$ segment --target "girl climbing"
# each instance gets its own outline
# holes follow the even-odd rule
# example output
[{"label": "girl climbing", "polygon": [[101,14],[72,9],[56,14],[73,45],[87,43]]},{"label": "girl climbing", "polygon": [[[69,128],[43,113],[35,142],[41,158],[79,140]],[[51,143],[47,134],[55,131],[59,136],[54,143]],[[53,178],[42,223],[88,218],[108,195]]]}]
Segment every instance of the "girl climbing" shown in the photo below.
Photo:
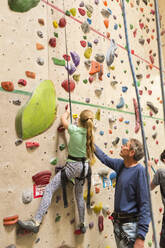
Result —
[{"label": "girl climbing", "polygon": [[54,193],[61,185],[63,189],[64,203],[64,207],[67,207],[66,190],[66,180],[75,179],[75,195],[77,203],[79,216],[80,225],[80,229],[82,233],[86,233],[86,229],[84,224],[85,206],[83,196],[83,186],[85,178],[88,177],[88,196],[87,207],[90,207],[90,203],[89,199],[90,193],[90,179],[91,173],[89,161],[93,159],[94,155],[93,127],[93,121],[94,117],[93,113],[89,110],[85,110],[81,112],[78,122],[78,126],[69,123],[69,113],[67,110],[61,117],[61,122],[64,128],[67,129],[70,136],[68,147],[68,156],[66,164],[62,170],[57,173],[46,187],[44,194],[34,219],[24,221],[18,220],[18,225],[22,228],[30,231],[36,233],[39,231],[39,228],[42,221],[43,217],[47,211],[51,203],[51,200]]}]

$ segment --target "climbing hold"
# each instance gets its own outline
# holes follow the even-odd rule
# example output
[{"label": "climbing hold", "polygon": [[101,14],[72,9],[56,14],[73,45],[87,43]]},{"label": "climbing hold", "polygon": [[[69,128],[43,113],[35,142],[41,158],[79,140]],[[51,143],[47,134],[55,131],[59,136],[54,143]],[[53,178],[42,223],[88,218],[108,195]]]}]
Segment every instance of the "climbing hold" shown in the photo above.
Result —
[{"label": "climbing hold", "polygon": [[147,106],[151,108],[151,111],[152,109],[154,113],[157,114],[158,112],[158,108],[155,106],[154,106],[152,102],[147,101]]},{"label": "climbing hold", "polygon": [[56,65],[65,66],[65,60],[60,59],[53,57],[52,56],[53,63]]},{"label": "climbing hold", "polygon": [[34,181],[36,185],[45,185],[49,183],[51,175],[52,174],[51,171],[47,170],[43,171],[41,171],[37,173],[33,176],[32,175],[32,180]]},{"label": "climbing hold", "polygon": [[99,0],[95,0],[95,4],[98,5],[99,4]]},{"label": "climbing hold", "polygon": [[118,24],[115,24],[114,26],[114,30],[117,30],[118,28]]},{"label": "climbing hold", "polygon": [[96,54],[95,57],[96,61],[100,63],[103,63],[105,58],[104,54]]},{"label": "climbing hold", "polygon": [[37,50],[41,50],[45,48],[42,44],[38,43],[36,43],[36,48]]},{"label": "climbing hold", "polygon": [[84,2],[82,0],[79,5],[80,7],[84,7]]},{"label": "climbing hold", "polygon": [[113,142],[112,140],[112,143],[114,146],[118,144],[120,140],[119,136],[118,138],[117,136]]},{"label": "climbing hold", "polygon": [[76,16],[76,11],[77,13],[76,8],[72,8],[71,7],[70,12],[72,15],[72,16]]},{"label": "climbing hold", "polygon": [[85,78],[83,81],[84,84],[87,84],[88,82],[87,78],[86,80]]},{"label": "climbing hold", "polygon": [[53,158],[50,160],[50,164],[55,165],[58,163],[58,158]]},{"label": "climbing hold", "polygon": [[85,21],[85,22],[81,24],[81,26],[82,30],[85,34],[89,32],[90,30],[89,24]]},{"label": "climbing hold", "polygon": [[96,203],[93,208],[93,209],[95,213],[99,213],[102,209],[103,205],[102,202],[99,202],[96,206]]},{"label": "climbing hold", "polygon": [[40,1],[41,0],[8,0],[8,2],[10,9],[16,12],[26,12],[32,8],[37,6]]},{"label": "climbing hold", "polygon": [[78,10],[80,14],[80,15],[85,16],[86,12],[84,9],[80,8],[78,8]]},{"label": "climbing hold", "polygon": [[22,194],[22,200],[24,204],[27,204],[31,202],[33,198],[33,196],[31,191],[24,191]]},{"label": "climbing hold", "polygon": [[88,47],[88,49],[87,47],[84,53],[85,58],[89,59],[91,57],[92,53],[92,48]]},{"label": "climbing hold", "polygon": [[119,102],[116,106],[116,108],[122,108],[124,105],[124,98],[122,97],[120,97],[120,101]]},{"label": "climbing hold", "polygon": [[6,82],[1,82],[1,86],[4,90],[9,91],[13,91],[14,90],[14,86],[13,82],[9,81],[4,81]]},{"label": "climbing hold", "polygon": [[87,18],[87,21],[90,25],[92,22],[92,20],[90,19],[88,19],[92,17],[92,13],[88,11],[87,10],[87,15],[89,18]]},{"label": "climbing hold", "polygon": [[126,86],[122,86],[122,92],[125,93],[128,89],[128,87]]},{"label": "climbing hold", "polygon": [[94,42],[94,44],[98,44],[99,40],[98,42],[98,39],[96,39],[92,42]]},{"label": "climbing hold", "polygon": [[88,79],[90,83],[92,83],[94,79],[91,75],[89,78],[90,79]]},{"label": "climbing hold", "polygon": [[103,16],[103,17],[108,18],[109,18],[110,14],[111,13],[107,10],[103,9],[102,8],[101,13]]},{"label": "climbing hold", "polygon": [[102,137],[104,135],[104,131],[101,130],[99,133]]},{"label": "climbing hold", "polygon": [[59,27],[63,28],[64,27],[66,26],[66,20],[63,16],[59,21],[58,25],[59,23]]},{"label": "climbing hold", "polygon": [[58,28],[58,24],[56,20],[54,20],[53,23],[54,28]]},{"label": "climbing hold", "polygon": [[37,31],[37,35],[41,38],[43,38],[44,37],[42,31]]},{"label": "climbing hold", "polygon": [[115,80],[110,82],[111,86],[113,86],[113,87],[117,84],[119,83]]},{"label": "climbing hold", "polygon": [[90,103],[90,98],[86,98],[85,101],[86,103]]},{"label": "climbing hold", "polygon": [[17,146],[21,144],[22,144],[23,140],[19,139],[15,141],[15,145]]},{"label": "climbing hold", "polygon": [[25,105],[18,111],[15,122],[16,126],[16,131],[19,138],[25,139],[33,137],[39,134],[48,129],[50,126],[54,121],[56,114],[56,94],[53,82],[49,80],[45,80],[36,88],[31,97]]},{"label": "climbing hold", "polygon": [[101,168],[101,170],[100,168],[98,172],[99,176],[104,177],[106,177],[108,175],[109,171],[109,170],[105,168]]},{"label": "climbing hold", "polygon": [[82,40],[81,39],[80,43],[82,47],[86,47],[87,43],[86,41]]},{"label": "climbing hold", "polygon": [[17,223],[19,216],[17,215],[13,215],[15,216],[11,216],[3,218],[3,225],[7,225],[5,226],[9,225],[12,225],[16,223]]},{"label": "climbing hold", "polygon": [[109,26],[109,19],[105,19],[104,22],[105,27],[108,28]]},{"label": "climbing hold", "polygon": [[101,113],[100,109],[98,109],[95,115],[95,118],[100,121],[100,117]]},{"label": "climbing hold", "polygon": [[101,96],[102,92],[102,88],[100,89],[96,89],[95,92],[96,96],[99,97]]},{"label": "climbing hold", "polygon": [[112,123],[116,121],[116,117],[111,115],[109,115],[108,119],[110,123]]},{"label": "climbing hold", "polygon": [[17,247],[13,244],[10,245],[4,248],[15,248]]},{"label": "climbing hold", "polygon": [[70,56],[66,54],[64,54],[63,57],[65,60],[66,61],[68,61],[69,63],[70,59]]},{"label": "climbing hold", "polygon": [[90,60],[86,61],[84,63],[88,70],[90,68],[91,62]]},{"label": "climbing hold", "polygon": [[89,73],[91,75],[92,75],[100,71],[100,64],[99,63],[95,61],[91,61],[91,69]]},{"label": "climbing hold", "polygon": [[98,222],[99,232],[102,232],[104,229],[104,218],[101,214],[98,218]]},{"label": "climbing hold", "polygon": [[40,65],[44,65],[44,59],[40,57],[37,58],[37,63]]},{"label": "climbing hold", "polygon": [[70,84],[70,92],[72,92],[75,88],[75,82],[72,80],[69,81],[69,83],[68,85],[68,80],[64,80],[61,85],[68,93],[69,91],[69,86]]},{"label": "climbing hold", "polygon": [[122,138],[122,145],[125,145],[128,141],[128,139],[124,138]]},{"label": "climbing hold", "polygon": [[142,37],[141,39],[140,37],[139,42],[141,45],[144,45],[145,41]]},{"label": "climbing hold", "polygon": [[90,42],[88,42],[88,47],[91,47],[92,49],[92,43]]},{"label": "climbing hold", "polygon": [[153,139],[156,139],[157,135],[157,132],[155,132],[152,136]]},{"label": "climbing hold", "polygon": [[70,11],[68,10],[66,10],[65,15],[70,16]]},{"label": "climbing hold", "polygon": [[92,229],[94,226],[94,222],[90,222],[89,225],[89,229]]},{"label": "climbing hold", "polygon": [[103,72],[103,65],[101,63],[100,68],[100,70],[98,74],[99,81],[100,80],[102,80]]},{"label": "climbing hold", "polygon": [[89,11],[91,13],[93,13],[93,9],[92,5],[86,4],[85,6],[88,12]]},{"label": "climbing hold", "polygon": [[26,148],[31,148],[32,149],[38,147],[39,147],[39,143],[37,142],[26,142],[25,145],[26,143]]},{"label": "climbing hold", "polygon": [[152,240],[148,241],[148,246],[151,247],[152,247],[152,241],[150,241]]},{"label": "climbing hold", "polygon": [[76,67],[72,64],[69,64],[66,66],[65,67],[69,73],[69,75],[71,75],[76,71]]},{"label": "climbing hold", "polygon": [[75,52],[70,52],[73,62],[76,67],[79,65],[80,61],[80,56],[74,51]]},{"label": "climbing hold", "polygon": [[75,74],[74,73],[73,78],[76,82],[79,82],[80,78],[80,74]]},{"label": "climbing hold", "polygon": [[56,38],[50,38],[49,43],[50,46],[55,48],[56,46]]},{"label": "climbing hold", "polygon": [[55,219],[55,222],[59,222],[61,218],[61,217],[58,213]]},{"label": "climbing hold", "polygon": [[25,71],[26,76],[30,78],[35,79],[36,75],[34,72],[29,71]]},{"label": "climbing hold", "polygon": [[111,66],[112,62],[113,64],[115,52],[117,48],[116,44],[115,43],[114,39],[111,39],[110,43],[110,47],[107,52],[106,56],[106,60],[107,66]]}]

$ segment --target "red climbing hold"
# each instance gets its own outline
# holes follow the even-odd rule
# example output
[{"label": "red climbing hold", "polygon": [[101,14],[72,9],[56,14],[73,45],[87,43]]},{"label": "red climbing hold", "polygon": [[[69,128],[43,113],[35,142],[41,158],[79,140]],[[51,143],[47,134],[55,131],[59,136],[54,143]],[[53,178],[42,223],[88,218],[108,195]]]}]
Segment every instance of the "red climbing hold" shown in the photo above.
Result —
[{"label": "red climbing hold", "polygon": [[39,147],[39,143],[37,142],[26,142],[26,148],[30,148]]},{"label": "red climbing hold", "polygon": [[139,25],[142,30],[144,28],[144,24],[140,22]]},{"label": "red climbing hold", "polygon": [[63,28],[64,27],[66,26],[66,19],[64,17],[60,19],[59,22],[59,27]]},{"label": "red climbing hold", "polygon": [[80,14],[80,15],[84,16],[86,13],[87,12],[83,9],[81,8],[78,8],[78,10]]},{"label": "red climbing hold", "polygon": [[86,47],[86,43],[87,45],[86,41],[82,40],[81,39],[80,43],[82,47]]},{"label": "red climbing hold", "polygon": [[4,90],[9,91],[13,91],[14,89],[14,85],[11,81],[7,81],[5,82],[1,82],[1,85]]},{"label": "red climbing hold", "polygon": [[98,218],[98,224],[99,230],[101,233],[104,229],[104,222],[103,224],[104,220],[104,218],[101,214]]},{"label": "red climbing hold", "polygon": [[56,38],[50,38],[49,43],[51,47],[56,47]]},{"label": "red climbing hold", "polygon": [[148,45],[150,42],[150,38],[148,38],[147,41]]},{"label": "red climbing hold", "polygon": [[64,54],[63,57],[65,60],[66,61],[70,61],[70,56],[66,54]]},{"label": "red climbing hold", "polygon": [[133,35],[135,39],[137,33],[137,29],[136,28],[133,32]]},{"label": "red climbing hold", "polygon": [[151,54],[150,57],[149,57],[152,65],[153,63],[154,65],[154,58]]},{"label": "red climbing hold", "polygon": [[82,233],[80,229],[76,229],[78,230],[75,230],[74,234],[77,235],[83,234]]},{"label": "red climbing hold", "polygon": [[[61,85],[68,93],[69,91],[69,87],[68,80],[64,80]],[[72,80],[70,80],[70,92],[72,92],[74,90],[75,86],[75,82]]]},{"label": "red climbing hold", "polygon": [[21,78],[18,82],[18,84],[23,85],[21,86],[26,86],[27,82],[26,80],[22,79]]}]

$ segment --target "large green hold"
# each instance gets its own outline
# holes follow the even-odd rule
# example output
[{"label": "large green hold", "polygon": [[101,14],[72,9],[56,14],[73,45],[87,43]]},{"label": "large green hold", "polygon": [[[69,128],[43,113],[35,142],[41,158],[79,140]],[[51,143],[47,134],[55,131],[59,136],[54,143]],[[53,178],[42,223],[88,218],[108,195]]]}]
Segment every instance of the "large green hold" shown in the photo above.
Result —
[{"label": "large green hold", "polygon": [[25,12],[31,9],[32,8],[37,6],[40,1],[41,0],[8,0],[8,3],[11,10],[18,12]]},{"label": "large green hold", "polygon": [[31,97],[25,105],[18,111],[15,122],[16,127],[16,131],[19,138],[24,139],[30,138],[35,136],[41,133],[46,130],[51,126],[55,119],[57,107],[56,93],[53,82],[49,80],[44,80],[46,81],[41,82],[37,88],[36,88]]}]

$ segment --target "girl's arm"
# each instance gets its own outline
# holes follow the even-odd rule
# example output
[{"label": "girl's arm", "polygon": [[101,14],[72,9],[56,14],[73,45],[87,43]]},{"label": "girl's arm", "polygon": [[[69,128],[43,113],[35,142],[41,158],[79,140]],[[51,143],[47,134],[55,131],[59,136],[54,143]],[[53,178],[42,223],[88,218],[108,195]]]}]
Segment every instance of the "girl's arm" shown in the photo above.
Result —
[{"label": "girl's arm", "polygon": [[69,123],[68,118],[69,120],[69,115],[70,115],[68,111],[67,111],[63,114],[62,114],[61,118],[61,122],[64,128],[67,129],[68,129]]}]

